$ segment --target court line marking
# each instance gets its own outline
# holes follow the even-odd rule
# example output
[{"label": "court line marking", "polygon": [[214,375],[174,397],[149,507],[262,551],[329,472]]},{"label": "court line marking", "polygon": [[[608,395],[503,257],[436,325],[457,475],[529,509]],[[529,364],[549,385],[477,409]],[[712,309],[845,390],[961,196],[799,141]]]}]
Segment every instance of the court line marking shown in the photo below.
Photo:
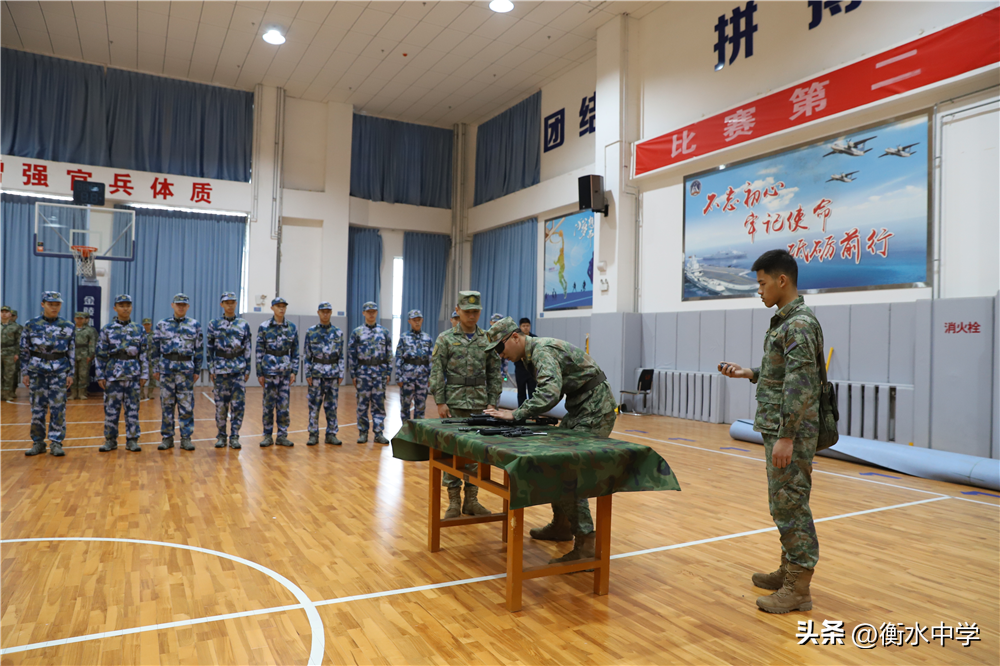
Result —
[{"label": "court line marking", "polygon": [[[306,607],[301,603],[297,605],[276,607],[207,617],[86,635],[2,649],[0,655],[98,639],[115,636],[166,629],[263,614],[270,612],[282,612]],[[377,592],[335,598],[309,603],[314,607],[338,604],[464,585],[505,578],[507,573],[496,574]],[[777,531],[777,526],[765,528],[626,553],[612,555],[609,559],[619,559],[649,554],[769,532]],[[7,543],[42,541],[119,541],[165,545],[211,553],[241,562],[250,562],[237,557],[194,547],[159,542],[122,539],[63,538],[59,539],[22,539],[0,540],[0,544]],[[843,514],[817,519],[813,522],[824,522],[924,504],[949,499],[965,499],[943,496]],[[270,571],[260,566],[260,571]]]},{"label": "court line marking", "polygon": [[[311,648],[308,662],[309,666],[321,666],[325,651],[325,627],[315,605],[301,588],[284,576],[264,566],[244,558],[217,551],[189,545],[147,540],[120,538],[63,537],[55,538],[4,539],[0,543],[47,542],[58,541],[129,543],[170,547],[213,555],[245,565],[270,577],[295,596],[307,616],[311,631]],[[0,650],[0,655],[34,648],[32,646],[19,646]],[[129,631],[124,629],[105,633],[100,637],[125,635]],[[174,626],[185,626],[200,622],[188,620],[169,623]],[[46,645],[61,645],[73,639],[59,639],[55,641],[48,641]]]},{"label": "court line marking", "polygon": [[214,405],[216,405],[216,404],[215,400],[204,391],[200,393]]}]

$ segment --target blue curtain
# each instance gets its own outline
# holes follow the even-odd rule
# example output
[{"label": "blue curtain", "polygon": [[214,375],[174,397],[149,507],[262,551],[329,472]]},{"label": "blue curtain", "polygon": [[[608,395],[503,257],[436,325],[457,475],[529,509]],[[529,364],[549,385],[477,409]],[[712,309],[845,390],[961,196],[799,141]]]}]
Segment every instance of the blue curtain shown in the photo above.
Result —
[{"label": "blue curtain", "polygon": [[451,209],[451,203],[453,134],[451,130],[356,114],[353,118],[353,131],[351,161],[351,196],[371,200]]},{"label": "blue curtain", "polygon": [[408,312],[412,309],[420,309],[424,317],[424,330],[433,336],[438,324],[446,277],[451,238],[446,235],[425,233],[405,232],[403,243],[403,284],[402,305],[403,331],[408,330],[405,321]]},{"label": "blue curtain", "polygon": [[0,52],[0,132],[3,154],[30,158],[104,166],[109,164],[106,124],[106,94],[103,67],[4,48]]},{"label": "blue curtain", "polygon": [[161,173],[248,182],[250,178],[253,105],[253,93],[115,69],[107,69],[107,126],[110,160],[112,166]]},{"label": "blue curtain", "polygon": [[477,134],[474,205],[485,203],[539,183],[540,171],[541,91],[478,126]]},{"label": "blue curtain", "polygon": [[494,313],[500,313],[517,321],[522,317],[534,318],[536,304],[537,256],[537,217],[474,235],[472,243],[471,278],[471,288],[482,293],[483,313],[479,324],[484,328],[488,327],[489,317]]},{"label": "blue curtain", "polygon": [[171,300],[178,291],[187,294],[191,300],[188,316],[197,319],[205,329],[211,319],[221,316],[220,297],[223,291],[234,291],[240,299],[243,256],[245,247],[247,217],[217,215],[162,209],[136,208],[136,253],[134,262],[116,262],[112,265],[110,298],[121,293],[129,293],[133,299],[133,320],[149,317],[155,322],[172,315]]},{"label": "blue curtain", "polygon": [[66,201],[20,196],[3,193],[0,197],[2,209],[2,224],[0,228],[0,259],[2,263],[2,304],[19,311],[18,322],[22,324],[41,313],[41,297],[44,290],[57,290],[62,294],[64,301],[61,316],[70,320],[77,309],[75,302],[77,279],[75,275],[75,264],[72,259],[44,258],[33,253],[35,202],[56,203],[68,203]]},{"label": "blue curtain", "polygon": [[[349,227],[348,252],[347,310],[348,328],[344,336],[349,336],[351,331],[361,325],[364,319],[362,309],[363,304],[368,301],[373,301],[379,305],[381,285],[380,275],[382,260],[382,241],[379,230]],[[380,309],[380,319],[387,315]]]}]

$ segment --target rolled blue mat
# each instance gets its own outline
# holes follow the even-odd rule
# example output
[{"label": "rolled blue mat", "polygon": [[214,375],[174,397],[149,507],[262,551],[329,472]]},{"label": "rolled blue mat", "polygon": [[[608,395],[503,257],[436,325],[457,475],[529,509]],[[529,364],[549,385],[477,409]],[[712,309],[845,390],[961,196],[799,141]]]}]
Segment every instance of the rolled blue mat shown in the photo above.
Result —
[{"label": "rolled blue mat", "polygon": [[[1000,491],[1000,460],[848,436],[840,435],[838,443],[829,449],[821,451],[820,455],[870,464],[918,477],[969,485]],[[730,426],[730,436],[736,440],[763,444],[763,438],[759,432],[753,430],[753,422],[748,420],[737,420]]]},{"label": "rolled blue mat", "polygon": [[[518,407],[517,398],[517,389],[503,389],[499,402],[498,407],[505,409],[513,410]],[[543,415],[561,419],[567,414],[565,406],[565,398],[562,398],[559,403]]]}]

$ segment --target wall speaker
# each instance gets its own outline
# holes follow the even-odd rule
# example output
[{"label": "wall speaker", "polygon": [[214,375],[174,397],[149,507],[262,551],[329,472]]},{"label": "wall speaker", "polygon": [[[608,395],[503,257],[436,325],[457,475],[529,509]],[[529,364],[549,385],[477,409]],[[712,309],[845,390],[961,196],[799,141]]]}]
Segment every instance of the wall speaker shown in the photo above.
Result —
[{"label": "wall speaker", "polygon": [[609,206],[605,194],[603,177],[598,175],[581,176],[578,180],[579,210],[591,210],[599,212],[603,215],[608,215]]}]

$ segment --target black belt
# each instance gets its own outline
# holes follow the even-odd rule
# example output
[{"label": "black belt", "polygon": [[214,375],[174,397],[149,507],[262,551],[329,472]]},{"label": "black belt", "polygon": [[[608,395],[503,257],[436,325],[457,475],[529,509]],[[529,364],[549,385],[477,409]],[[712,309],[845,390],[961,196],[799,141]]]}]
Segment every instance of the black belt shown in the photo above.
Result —
[{"label": "black belt", "polygon": [[599,370],[599,374],[581,386],[578,390],[571,394],[569,393],[566,394],[567,399],[574,398],[584,394],[594,389],[606,381],[606,376],[603,371]]},{"label": "black belt", "polygon": [[138,358],[138,353],[134,354],[130,354],[128,351],[120,350],[109,354],[109,358],[121,360],[127,360],[134,359]]},{"label": "black belt", "polygon": [[485,386],[487,382],[485,377],[460,377],[456,375],[448,375],[448,385],[465,386]]},{"label": "black belt", "polygon": [[410,365],[423,366],[427,366],[430,364],[430,360],[428,358],[424,358],[418,359],[410,357],[403,357],[403,363]]},{"label": "black belt", "polygon": [[316,364],[331,365],[339,363],[340,357],[339,356],[335,357],[316,357],[311,359],[310,362]]},{"label": "black belt", "polygon": [[33,351],[30,354],[34,357],[39,358],[45,360],[52,361],[62,359],[68,357],[68,352],[52,352],[54,353]]},{"label": "black belt", "polygon": [[187,362],[192,360],[194,358],[190,355],[186,355],[177,353],[168,353],[163,356],[168,360],[178,362]]},{"label": "black belt", "polygon": [[215,356],[222,358],[231,360],[234,359],[241,358],[245,355],[242,351],[238,352],[218,351],[215,351]]},{"label": "black belt", "polygon": [[379,359],[360,359],[358,362],[359,365],[364,366],[376,366],[388,364],[388,359],[383,358]]},{"label": "black belt", "polygon": [[265,346],[264,351],[268,354],[274,356],[279,356],[290,355],[291,348],[287,347],[281,348],[272,348]]}]

